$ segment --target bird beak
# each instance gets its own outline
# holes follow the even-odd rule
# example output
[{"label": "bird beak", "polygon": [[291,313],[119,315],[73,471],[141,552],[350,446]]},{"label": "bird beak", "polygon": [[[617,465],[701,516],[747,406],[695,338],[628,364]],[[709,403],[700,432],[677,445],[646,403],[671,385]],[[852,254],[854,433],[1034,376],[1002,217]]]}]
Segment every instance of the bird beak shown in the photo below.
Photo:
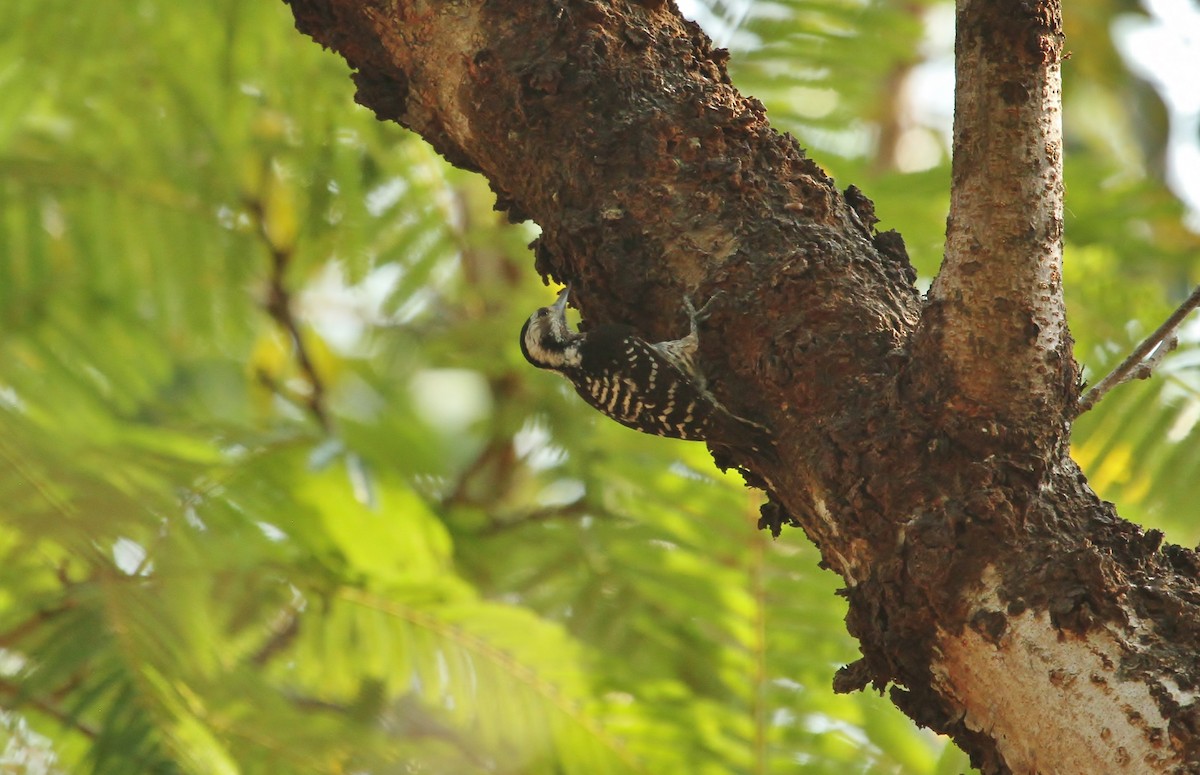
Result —
[{"label": "bird beak", "polygon": [[552,312],[557,316],[561,318],[565,318],[565,312],[567,305],[570,289],[570,284],[568,283],[564,289],[560,293],[557,301],[551,308]]}]

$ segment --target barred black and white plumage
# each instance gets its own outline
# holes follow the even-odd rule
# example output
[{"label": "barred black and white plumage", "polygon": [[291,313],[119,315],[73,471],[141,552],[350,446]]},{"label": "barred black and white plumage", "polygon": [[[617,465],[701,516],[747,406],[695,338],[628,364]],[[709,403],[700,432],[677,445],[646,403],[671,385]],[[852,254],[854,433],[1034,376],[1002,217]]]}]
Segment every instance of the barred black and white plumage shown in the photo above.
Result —
[{"label": "barred black and white plumage", "polygon": [[697,325],[699,315],[688,305],[692,320],[688,337],[653,344],[643,340],[631,326],[606,324],[582,333],[571,331],[565,317],[568,292],[566,288],[554,305],[538,309],[525,323],[520,336],[522,352],[531,364],[563,375],[587,403],[623,425],[645,433],[687,440],[710,440],[715,443],[753,448],[770,442],[765,427],[731,414],[707,391],[703,377],[695,367],[694,359],[699,343]]}]

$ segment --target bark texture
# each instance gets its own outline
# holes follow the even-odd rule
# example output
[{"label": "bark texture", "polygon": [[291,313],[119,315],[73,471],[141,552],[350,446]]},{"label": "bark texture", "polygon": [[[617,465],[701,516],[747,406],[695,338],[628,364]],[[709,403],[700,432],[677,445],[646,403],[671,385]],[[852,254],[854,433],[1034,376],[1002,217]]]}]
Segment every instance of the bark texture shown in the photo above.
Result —
[{"label": "bark texture", "polygon": [[511,219],[535,219],[544,231],[536,246],[537,271],[572,284],[585,320],[630,322],[658,341],[687,331],[681,298],[706,299],[720,288],[700,357],[714,391],[731,409],[776,429],[779,454],[759,459],[720,456],[771,488],[775,521],[800,524],[846,584],[849,629],[861,642],[863,657],[836,676],[838,689],[889,688],[894,702],[916,721],[953,737],[985,772],[1200,772],[1200,665],[1200,560],[1123,520],[1093,493],[1066,450],[1077,383],[1061,295],[1061,142],[1057,130],[1061,27],[1057,2],[964,2],[959,11],[959,85],[953,200],[945,262],[927,300],[921,300],[899,235],[875,233],[871,202],[853,187],[843,194],[791,137],[771,130],[760,102],[737,93],[725,72],[726,56],[668,2],[479,0],[290,0],[299,29],[342,54],[353,68],[359,102],[419,133],[453,163],[485,174]]}]

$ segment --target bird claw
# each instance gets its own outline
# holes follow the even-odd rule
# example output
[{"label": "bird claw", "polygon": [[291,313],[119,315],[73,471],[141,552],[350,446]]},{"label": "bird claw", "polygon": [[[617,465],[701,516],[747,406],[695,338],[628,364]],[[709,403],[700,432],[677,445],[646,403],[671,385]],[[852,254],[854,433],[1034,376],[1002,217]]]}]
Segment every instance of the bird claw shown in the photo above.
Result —
[{"label": "bird claw", "polygon": [[709,298],[700,309],[696,309],[690,295],[684,295],[683,302],[689,318],[690,328],[688,336],[670,343],[674,359],[691,378],[699,390],[715,402],[707,392],[707,383],[703,374],[693,361],[699,348],[699,323],[707,319],[711,313],[710,309],[715,299],[725,292],[717,289]]},{"label": "bird claw", "polygon": [[711,316],[713,303],[718,297],[724,295],[725,291],[717,289],[699,309],[696,309],[690,295],[684,295],[683,300],[693,331],[697,329],[698,323],[706,320]]}]

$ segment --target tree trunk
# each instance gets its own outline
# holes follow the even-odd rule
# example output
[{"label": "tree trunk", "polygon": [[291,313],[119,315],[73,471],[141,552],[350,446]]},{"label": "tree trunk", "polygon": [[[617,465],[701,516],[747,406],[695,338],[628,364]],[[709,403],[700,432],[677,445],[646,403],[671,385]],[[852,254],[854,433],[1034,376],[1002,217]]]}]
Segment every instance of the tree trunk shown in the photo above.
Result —
[{"label": "tree trunk", "polygon": [[683,296],[705,300],[720,288],[700,357],[714,392],[730,408],[775,430],[777,451],[757,458],[719,447],[718,463],[738,466],[772,492],[768,524],[797,523],[819,547],[825,564],[845,578],[849,629],[860,640],[863,658],[835,677],[840,691],[887,686],[896,705],[920,724],[951,736],[984,772],[1193,772],[1200,768],[1200,589],[1198,556],[1122,520],[1091,491],[1067,449],[1079,385],[1061,293],[1060,9],[1056,0],[1020,4],[962,0],[958,11],[957,92],[952,199],[945,262],[924,301],[898,234],[874,232],[873,204],[854,187],[843,194],[791,137],[771,130],[761,103],[734,90],[723,66],[727,56],[663,0],[461,0],[290,0],[299,29],[341,53],[354,69],[359,102],[417,132],[457,166],[483,172],[512,220],[534,219],[544,230],[536,245],[537,271],[571,283],[586,321],[632,323],[655,342],[686,332]]}]

